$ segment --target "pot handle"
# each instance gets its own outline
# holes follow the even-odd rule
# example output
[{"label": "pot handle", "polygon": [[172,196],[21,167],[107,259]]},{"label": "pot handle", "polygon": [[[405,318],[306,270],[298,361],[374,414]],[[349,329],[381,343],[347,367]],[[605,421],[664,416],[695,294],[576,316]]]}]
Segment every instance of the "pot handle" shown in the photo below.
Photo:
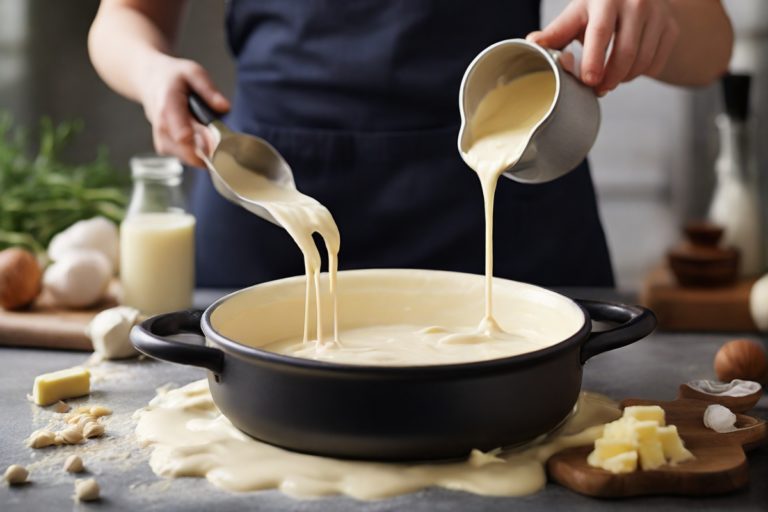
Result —
[{"label": "pot handle", "polygon": [[171,362],[205,368],[217,374],[221,372],[223,366],[224,354],[221,350],[203,345],[192,344],[169,339],[168,336],[185,333],[196,335],[204,339],[204,335],[201,329],[202,310],[185,310],[154,316],[133,327],[130,333],[130,339],[135,348],[141,352],[154,358]]},{"label": "pot handle", "polygon": [[581,350],[581,363],[583,364],[589,359],[601,353],[628,345],[643,338],[653,332],[657,323],[654,313],[645,307],[586,300],[576,300],[588,313],[592,320],[613,322],[619,325],[605,331],[590,333]]}]

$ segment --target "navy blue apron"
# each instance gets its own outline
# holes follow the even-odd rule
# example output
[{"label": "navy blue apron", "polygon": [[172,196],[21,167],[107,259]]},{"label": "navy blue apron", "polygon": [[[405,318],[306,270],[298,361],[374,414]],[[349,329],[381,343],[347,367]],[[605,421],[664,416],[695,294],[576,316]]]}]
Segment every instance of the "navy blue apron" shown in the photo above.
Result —
[{"label": "navy blue apron", "polygon": [[[459,119],[457,93],[465,67],[480,50],[501,39],[522,37],[539,26],[539,0],[234,0],[229,3],[227,25],[231,50],[237,61],[237,87],[228,123],[235,129],[261,136],[272,143],[292,166],[298,188],[329,207],[341,231],[340,269],[387,267],[424,268],[480,273],[484,271],[483,208],[479,179],[461,160],[456,148]],[[499,276],[546,286],[613,286],[611,267],[587,162],[554,183],[525,186],[504,178],[498,185],[495,214],[495,274]],[[206,176],[196,182],[192,206],[197,219],[197,277],[200,286],[237,287],[304,273],[302,256],[286,232],[219,197]]]}]

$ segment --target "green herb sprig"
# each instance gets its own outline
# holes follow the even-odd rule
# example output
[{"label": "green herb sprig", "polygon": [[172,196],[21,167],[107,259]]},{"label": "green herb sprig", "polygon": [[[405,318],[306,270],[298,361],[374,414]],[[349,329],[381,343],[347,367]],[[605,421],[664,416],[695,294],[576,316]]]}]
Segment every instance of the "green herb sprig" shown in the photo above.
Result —
[{"label": "green herb sprig", "polygon": [[116,171],[109,163],[106,148],[99,148],[95,160],[84,164],[73,164],[62,162],[61,153],[82,130],[82,123],[77,121],[55,124],[48,118],[42,119],[39,127],[37,144],[31,145],[28,130],[15,126],[10,115],[0,113],[0,249],[12,246],[22,246],[42,255],[51,238],[77,221],[100,215],[118,223],[123,217],[127,201],[127,176]]}]

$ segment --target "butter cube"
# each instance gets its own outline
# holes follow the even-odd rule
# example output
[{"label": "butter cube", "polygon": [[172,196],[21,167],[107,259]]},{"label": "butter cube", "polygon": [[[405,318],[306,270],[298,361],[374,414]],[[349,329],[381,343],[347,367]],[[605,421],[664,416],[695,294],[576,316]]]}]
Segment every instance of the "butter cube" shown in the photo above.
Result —
[{"label": "butter cube", "polygon": [[656,469],[668,463],[675,463],[693,458],[691,452],[686,449],[674,425],[665,426],[665,412],[660,406],[632,406],[625,408],[622,418],[604,425],[602,437],[595,441],[594,450],[587,456],[588,465],[602,468],[615,473],[625,473],[635,471],[639,464],[644,471]]},{"label": "butter cube", "polygon": [[659,426],[665,426],[665,412],[660,406],[654,405],[652,406],[631,406],[624,408],[623,417],[630,417],[640,421],[657,421]]},{"label": "butter cube", "polygon": [[603,461],[602,466],[605,469],[613,473],[629,473],[634,471],[637,469],[638,457],[636,450],[628,452],[622,453]]},{"label": "butter cube", "polygon": [[63,399],[86,395],[90,393],[90,373],[87,369],[80,367],[74,367],[37,376],[34,381],[33,394],[33,398],[35,403],[42,406],[49,405]]},{"label": "butter cube", "polygon": [[641,468],[644,470],[651,470],[667,464],[661,442],[657,440],[651,440],[643,443],[639,445],[638,450]]},{"label": "butter cube", "polygon": [[601,460],[605,460],[621,453],[635,450],[636,446],[633,442],[611,439],[597,439],[595,442],[595,449],[594,451],[597,457]]},{"label": "butter cube", "polygon": [[603,435],[603,439],[625,440],[631,438],[631,431],[629,423],[624,417],[607,424],[604,426]]},{"label": "butter cube", "polygon": [[641,444],[648,442],[658,441],[658,434],[659,424],[655,421],[646,420],[648,421],[637,421],[633,423],[634,436],[638,443]]},{"label": "butter cube", "polygon": [[684,444],[678,433],[676,425],[670,425],[658,428],[658,435],[665,457],[669,459],[673,464],[695,458],[691,452],[685,448]]}]

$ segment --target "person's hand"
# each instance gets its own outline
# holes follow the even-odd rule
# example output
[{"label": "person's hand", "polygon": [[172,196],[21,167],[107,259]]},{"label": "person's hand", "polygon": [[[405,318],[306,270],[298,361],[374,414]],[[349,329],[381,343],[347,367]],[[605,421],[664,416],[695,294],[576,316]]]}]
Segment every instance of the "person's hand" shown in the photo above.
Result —
[{"label": "person's hand", "polygon": [[195,151],[210,147],[210,140],[189,112],[187,98],[190,90],[195,91],[214,110],[221,113],[228,111],[230,103],[215,86],[204,68],[194,61],[159,55],[148,66],[140,87],[142,104],[147,118],[152,125],[153,139],[156,153],[175,156],[187,164],[204,167],[204,163]]},{"label": "person's hand", "polygon": [[[561,49],[576,39],[584,45],[580,71],[573,73],[586,84],[594,88],[597,94],[603,95],[617,87],[620,83],[629,81],[641,75],[655,77],[663,71],[678,38],[679,28],[667,0],[574,0],[544,29],[527,35],[528,40],[553,49]],[[613,46],[606,63],[608,48],[613,38]]]}]

